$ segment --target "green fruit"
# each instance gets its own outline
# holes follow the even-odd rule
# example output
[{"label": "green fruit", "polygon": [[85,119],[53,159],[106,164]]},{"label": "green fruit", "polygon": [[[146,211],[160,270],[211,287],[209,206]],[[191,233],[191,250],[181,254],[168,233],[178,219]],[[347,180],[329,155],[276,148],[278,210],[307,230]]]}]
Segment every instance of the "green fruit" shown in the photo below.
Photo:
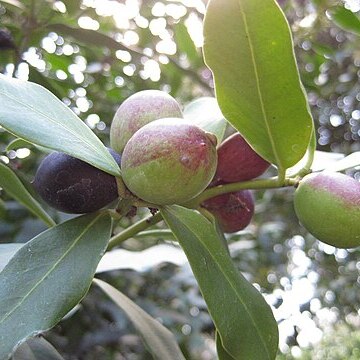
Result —
[{"label": "green fruit", "polygon": [[296,191],[294,201],[295,211],[302,225],[313,235],[321,241],[333,246],[341,248],[350,248],[360,246],[360,183],[351,177],[338,173],[324,172],[315,174],[311,174],[303,178]]},{"label": "green fruit", "polygon": [[141,199],[154,204],[161,205],[183,203],[191,199],[200,193],[207,187],[215,173],[217,163],[216,144],[216,136],[205,132],[196,126],[182,119],[167,118],[154,121],[146,125],[136,132],[128,142],[123,152],[121,165],[123,179],[129,190]]},{"label": "green fruit", "polygon": [[135,132],[145,125],[155,120],[162,118],[167,118],[171,117],[176,118],[182,118],[182,113],[179,105],[175,99],[165,92],[157,90],[144,90],[146,91],[141,91],[131,96],[124,101],[118,109],[112,121],[110,132],[110,143],[112,148],[121,154],[126,144]]}]

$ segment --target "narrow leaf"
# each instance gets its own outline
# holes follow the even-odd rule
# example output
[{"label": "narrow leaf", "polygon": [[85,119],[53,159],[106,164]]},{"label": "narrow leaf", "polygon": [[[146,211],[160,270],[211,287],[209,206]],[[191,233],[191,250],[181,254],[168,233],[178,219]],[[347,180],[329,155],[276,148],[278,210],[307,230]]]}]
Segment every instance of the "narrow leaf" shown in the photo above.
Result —
[{"label": "narrow leaf", "polygon": [[197,211],[174,205],[165,207],[161,211],[164,219],[178,240],[187,256],[220,337],[224,348],[234,359],[259,360],[274,360],[276,355],[278,344],[278,328],[270,307],[259,292],[238,272],[216,231],[215,226]]},{"label": "narrow leaf", "polygon": [[[325,169],[330,168],[344,158],[344,154],[340,153],[335,153],[320,151],[316,150],[314,154],[314,159],[311,168],[312,172],[320,171]],[[306,157],[304,157],[299,163],[292,167],[287,170],[287,176],[290,177],[294,176],[298,171],[302,169],[306,162]]]},{"label": "narrow leaf", "polygon": [[225,117],[245,138],[260,155],[283,171],[297,163],[305,154],[313,127],[313,123],[304,90],[300,80],[293,50],[293,44],[289,27],[284,15],[275,0],[210,0],[204,22],[204,54],[206,63],[211,69],[214,75],[216,94],[221,110]]},{"label": "narrow leaf", "polygon": [[35,144],[66,153],[82,160],[102,170],[114,175],[120,175],[120,169],[106,148],[87,125],[49,91],[37,84],[6,77],[0,74],[0,125],[10,132],[19,137]]},{"label": "narrow leaf", "polygon": [[204,130],[212,133],[216,135],[218,142],[218,146],[222,141],[225,133],[227,122],[222,114],[217,102],[215,98],[209,97],[202,97],[191,102],[186,106],[183,112],[185,118],[189,120]]},{"label": "narrow leaf", "polygon": [[15,254],[24,244],[22,243],[9,243],[5,244],[0,244],[0,273],[10,260]]},{"label": "narrow leaf", "polygon": [[219,334],[216,331],[216,347],[219,360],[234,360],[234,358],[228,353],[227,353],[222,344],[221,341]]},{"label": "narrow leaf", "polygon": [[0,162],[0,187],[4,189],[7,194],[16,200],[23,205],[32,213],[47,224],[49,226],[54,226],[55,224],[54,220],[49,216],[41,206],[30,194],[25,187],[21,182],[13,171],[7,166]]},{"label": "narrow leaf", "polygon": [[0,274],[0,360],[7,359],[15,346],[33,335],[50,328],[59,322],[87,293],[99,261],[106,248],[110,237],[111,219],[106,213],[95,213],[75,218],[50,229],[40,234],[24,245],[12,258]]},{"label": "narrow leaf", "polygon": [[98,279],[94,279],[95,284],[101,288],[126,314],[142,337],[147,347],[155,359],[164,360],[186,360],[180,350],[172,333],[157,321],[149,315],[131,300],[115,288],[105,282]]},{"label": "narrow leaf", "polygon": [[78,28],[79,27],[73,27],[63,24],[49,24],[48,27],[51,30],[55,31],[60,34],[70,36],[76,40],[80,41],[81,43],[103,47],[106,47],[113,50],[129,50],[125,46],[117,41],[111,37],[98,31]]},{"label": "narrow leaf", "polygon": [[43,338],[39,337],[28,339],[28,340],[20,345],[12,356],[12,360],[65,360],[50,343]]},{"label": "narrow leaf", "polygon": [[360,19],[350,10],[342,6],[337,6],[333,8],[328,10],[328,13],[334,23],[344,30],[347,31],[351,32],[357,35],[360,35]]},{"label": "narrow leaf", "polygon": [[198,52],[194,43],[189,33],[185,24],[181,22],[175,26],[175,35],[176,43],[179,48],[181,52],[185,53],[190,62],[194,65],[199,63],[200,58]]},{"label": "narrow leaf", "polygon": [[25,8],[25,7],[20,1],[16,0],[0,0],[0,3],[4,3],[5,5],[9,5],[19,9],[22,10],[26,9]]},{"label": "narrow leaf", "polygon": [[325,170],[332,171],[344,171],[351,168],[360,167],[360,151],[358,151],[353,153],[338,161],[332,163],[328,165],[325,169]]}]

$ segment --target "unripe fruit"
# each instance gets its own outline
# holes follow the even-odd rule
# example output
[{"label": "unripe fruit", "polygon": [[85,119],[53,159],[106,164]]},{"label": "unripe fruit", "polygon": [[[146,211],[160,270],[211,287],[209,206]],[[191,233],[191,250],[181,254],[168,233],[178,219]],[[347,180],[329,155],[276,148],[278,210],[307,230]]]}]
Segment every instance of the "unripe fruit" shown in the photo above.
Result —
[{"label": "unripe fruit", "polygon": [[126,145],[123,153],[121,166],[123,179],[129,190],[141,199],[154,204],[160,205],[184,203],[202,192],[210,182],[215,172],[217,163],[216,146],[216,136],[205,132],[196,126],[182,119],[167,118],[154,121],[146,125],[136,132]]},{"label": "unripe fruit", "polygon": [[294,202],[295,211],[301,223],[311,234],[321,241],[333,246],[341,248],[348,248],[360,246],[360,183],[351,177],[338,173],[326,172],[322,172],[305,176],[300,183],[295,193]]},{"label": "unripe fruit", "polygon": [[236,133],[225,140],[218,148],[218,164],[215,176],[214,177],[214,182],[232,183],[249,180],[257,177],[264,173],[269,168],[270,164],[256,153],[239,133]]},{"label": "unripe fruit", "polygon": [[170,117],[175,118],[182,118],[182,113],[179,105],[175,99],[165,92],[157,90],[143,90],[131,96],[124,101],[118,109],[112,121],[110,132],[110,143],[112,148],[117,152],[122,153],[126,144],[135,132],[145,125],[157,119]]},{"label": "unripe fruit", "polygon": [[254,213],[254,199],[251,191],[247,190],[240,191],[231,193],[227,193],[208,199],[201,205],[212,213],[216,218],[223,232],[228,233],[233,233],[244,229],[250,222]]},{"label": "unripe fruit", "polygon": [[[35,175],[34,184],[35,189],[43,200],[52,207],[62,212],[78,214],[93,212],[98,210],[118,198],[117,185],[115,177],[86,163],[83,161],[60,152],[54,152],[45,157],[41,163]],[[120,166],[121,156],[109,148],[109,152]]]}]

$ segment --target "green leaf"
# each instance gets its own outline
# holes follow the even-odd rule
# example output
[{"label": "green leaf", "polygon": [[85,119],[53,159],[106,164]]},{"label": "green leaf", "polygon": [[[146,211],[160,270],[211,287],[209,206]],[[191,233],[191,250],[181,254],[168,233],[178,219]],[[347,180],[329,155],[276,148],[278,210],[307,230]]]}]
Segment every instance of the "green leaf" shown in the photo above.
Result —
[{"label": "green leaf", "polygon": [[154,357],[155,359],[164,360],[186,360],[180,350],[172,333],[157,321],[149,315],[131,300],[115,288],[105,282],[98,279],[94,279],[95,284],[101,288],[126,314],[142,337],[142,338],[148,349]]},{"label": "green leaf", "polygon": [[7,77],[0,74],[0,125],[10,132],[19,137],[35,144],[66,153],[82,160],[102,170],[114,175],[120,175],[120,170],[117,164],[105,147],[88,126],[82,121],[67,107],[50,92],[44,88],[36,84]]},{"label": "green leaf", "polygon": [[293,50],[293,45],[289,26],[280,8],[274,0],[210,0],[204,22],[204,51],[205,61],[214,74],[215,88],[219,105],[225,117],[245,138],[261,156],[278,167],[281,172],[297,163],[305,154],[311,135],[313,124],[304,89],[301,84]]},{"label": "green leaf", "polygon": [[324,167],[325,170],[330,171],[338,171],[336,172],[344,171],[348,169],[354,168],[359,166],[360,168],[360,150],[349,155],[342,159],[337,161],[330,164],[326,167]]},{"label": "green leaf", "polygon": [[13,171],[7,166],[0,162],[0,187],[4,189],[7,194],[16,200],[23,205],[32,213],[47,224],[49,226],[54,226],[55,224],[54,220],[49,216],[41,206],[30,194],[25,187],[21,182]]},{"label": "green leaf", "polygon": [[347,31],[351,32],[357,35],[360,35],[360,19],[350,10],[342,6],[337,6],[333,8],[328,10],[328,13],[335,24],[344,30]]},{"label": "green leaf", "polygon": [[184,23],[180,22],[175,26],[175,37],[176,43],[180,51],[186,54],[187,57],[192,64],[197,64],[201,59],[198,53],[195,45],[189,34],[187,28]]},{"label": "green leaf", "polygon": [[102,47],[106,47],[113,50],[124,50],[128,51],[129,49],[111,37],[98,31],[78,28],[73,27],[63,24],[49,24],[48,28],[62,35],[69,36],[82,43]]},{"label": "green leaf", "polygon": [[216,331],[216,347],[219,360],[234,360],[234,358],[228,353],[227,353],[222,344],[221,341],[219,334]]},{"label": "green leaf", "polygon": [[6,244],[0,244],[0,273],[10,260],[15,254],[24,244],[22,243],[10,243]]},{"label": "green leaf", "polygon": [[50,229],[40,234],[24,245],[12,258],[0,274],[0,360],[6,359],[16,345],[28,338],[55,325],[84,297],[88,290],[101,257],[107,247],[111,229],[111,218],[105,213],[94,213],[75,218]]},{"label": "green leaf", "polygon": [[202,97],[191,102],[186,106],[183,112],[184,118],[188,119],[195,124],[204,130],[212,133],[216,135],[218,142],[218,146],[222,141],[225,133],[227,122],[222,114],[217,102],[215,98],[209,97]]},{"label": "green leaf", "polygon": [[259,292],[237,271],[223,243],[217,234],[215,226],[197,211],[174,205],[164,207],[161,211],[163,218],[175,235],[187,256],[220,337],[225,350],[235,359],[258,360],[274,360],[276,355],[278,344],[278,328],[270,307]]},{"label": "green leaf", "polygon": [[36,148],[40,151],[47,153],[51,153],[53,151],[49,149],[38,145],[35,145],[27,141],[20,138],[17,138],[12,141],[7,145],[6,150],[8,152],[12,150],[16,150],[22,148]]},{"label": "green leaf", "polygon": [[50,343],[43,338],[39,337],[35,338],[29,339],[25,342],[20,345],[12,356],[12,360],[65,360]]},{"label": "green leaf", "polygon": [[12,6],[18,9],[23,10],[25,9],[25,7],[20,1],[16,0],[0,0],[0,4],[1,3]]}]

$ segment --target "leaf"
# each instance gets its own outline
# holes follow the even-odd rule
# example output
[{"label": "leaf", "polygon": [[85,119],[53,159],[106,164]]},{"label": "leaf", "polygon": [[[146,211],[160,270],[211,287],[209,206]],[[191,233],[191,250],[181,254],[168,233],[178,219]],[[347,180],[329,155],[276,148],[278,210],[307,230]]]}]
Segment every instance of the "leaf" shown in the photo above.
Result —
[{"label": "leaf", "polygon": [[29,339],[18,347],[12,357],[12,360],[65,360],[50,343],[43,338],[39,337]]},{"label": "leaf", "polygon": [[82,43],[102,47],[106,47],[110,49],[117,50],[124,50],[129,51],[129,49],[109,36],[98,31],[78,28],[73,27],[63,24],[49,24],[48,28],[62,35],[70,36]]},{"label": "leaf", "polygon": [[173,245],[163,244],[159,244],[140,251],[132,251],[124,249],[115,249],[106,253],[101,260],[97,269],[96,273],[99,273],[123,269],[130,269],[139,273],[142,272],[146,272],[164,263],[173,264],[177,266],[182,266],[187,263],[187,258],[181,249]]},{"label": "leaf", "polygon": [[209,97],[202,97],[191,102],[186,106],[183,112],[184,118],[188,119],[195,124],[204,130],[212,133],[216,135],[218,142],[218,146],[222,141],[225,133],[227,122],[224,118],[219,107],[215,98]]},{"label": "leaf", "polygon": [[327,13],[329,14],[332,21],[338,26],[344,30],[347,31],[354,33],[356,35],[360,35],[360,19],[350,10],[342,6],[336,6],[335,8],[329,9]]},{"label": "leaf", "polygon": [[224,245],[216,232],[215,226],[197,211],[174,205],[164,207],[161,211],[163,218],[175,235],[187,256],[220,337],[225,350],[236,359],[257,360],[275,360],[278,344],[278,328],[270,307],[259,292],[237,271]]},{"label": "leaf", "polygon": [[10,243],[6,244],[0,244],[0,273],[6,265],[15,254],[24,244],[22,243]]},{"label": "leaf", "polygon": [[195,45],[189,34],[189,33],[185,24],[180,22],[174,27],[175,31],[175,37],[176,43],[179,48],[180,51],[186,54],[187,57],[192,64],[198,64],[201,59],[198,53]]},{"label": "leaf", "polygon": [[205,61],[213,72],[217,99],[222,112],[227,120],[235,127],[261,156],[278,167],[281,172],[297,163],[305,154],[313,127],[312,119],[294,56],[292,40],[288,24],[280,8],[273,0],[210,0],[204,22],[204,51]]},{"label": "leaf", "polygon": [[0,0],[0,3],[3,3],[14,7],[18,9],[23,10],[26,8],[24,6],[20,1],[16,0]]},{"label": "leaf", "polygon": [[49,149],[38,145],[35,145],[27,141],[20,138],[17,138],[12,141],[7,145],[6,150],[8,152],[12,150],[16,150],[22,148],[36,148],[40,151],[47,153],[51,153],[53,151]]},{"label": "leaf", "polygon": [[360,150],[349,155],[342,159],[332,163],[325,167],[324,169],[328,171],[336,171],[338,172],[357,167],[360,167]]},{"label": "leaf", "polygon": [[228,353],[226,351],[223,347],[220,337],[216,331],[216,339],[215,337],[216,343],[216,347],[219,360],[234,360],[234,358]]},{"label": "leaf", "polygon": [[41,206],[30,194],[12,170],[7,166],[0,162],[0,186],[4,189],[7,194],[16,200],[23,205],[32,213],[40,219],[49,226],[54,226],[55,224],[54,220],[49,216]]},{"label": "leaf", "polygon": [[102,289],[126,314],[142,337],[143,340],[149,350],[155,359],[164,360],[186,360],[177,344],[173,334],[167,329],[143,310],[131,300],[115,288],[105,282],[98,279],[94,279],[94,283]]},{"label": "leaf", "polygon": [[[311,169],[314,172],[323,170],[336,164],[340,160],[344,158],[344,154],[340,153],[334,153],[315,150],[314,159],[312,164]],[[298,171],[302,169],[306,162],[306,157],[304,157],[299,163],[292,167],[287,170],[287,176],[290,177],[294,176]]]},{"label": "leaf", "polygon": [[6,359],[16,345],[28,338],[57,324],[87,293],[99,261],[106,248],[110,237],[111,219],[106,213],[94,213],[75,218],[50,229],[40,234],[24,245],[12,258],[0,274],[0,360]]},{"label": "leaf", "polygon": [[66,153],[82,160],[100,169],[116,176],[120,174],[120,170],[117,164],[105,147],[88,126],[82,121],[67,107],[51,93],[44,88],[34,83],[19,80],[6,77],[0,74],[0,125],[10,132],[19,137],[35,144]]}]

